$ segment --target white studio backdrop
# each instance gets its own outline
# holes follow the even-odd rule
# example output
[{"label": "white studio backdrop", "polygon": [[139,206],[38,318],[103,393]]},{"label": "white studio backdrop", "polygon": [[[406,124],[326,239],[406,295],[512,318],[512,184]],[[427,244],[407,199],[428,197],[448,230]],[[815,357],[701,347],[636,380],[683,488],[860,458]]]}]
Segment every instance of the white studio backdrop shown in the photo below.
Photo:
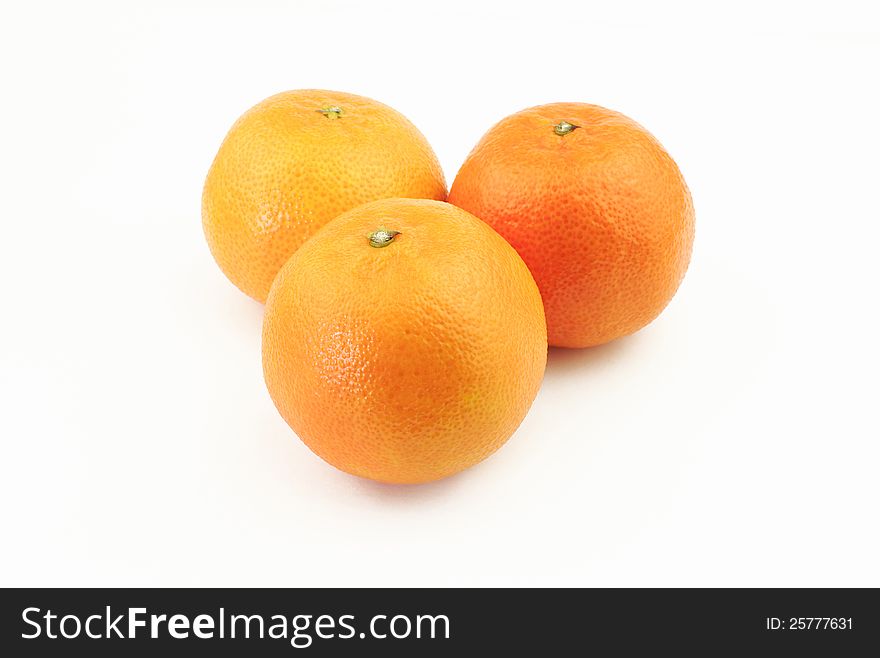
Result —
[{"label": "white studio backdrop", "polygon": [[[0,529],[0,585],[169,585],[338,586],[350,585],[880,586],[878,359],[880,28],[871,3],[757,3],[718,8],[709,3],[365,3],[324,1],[286,3],[29,3],[0,9],[0,53],[4,79],[0,117],[0,271],[5,313],[0,328]],[[433,143],[450,183],[468,151],[495,121],[526,106],[564,100],[594,102],[624,112],[652,130],[677,161],[694,193],[698,229],[691,268],[675,300],[658,320],[635,336],[590,351],[551,350],[544,387],[520,430],[495,457],[452,479],[418,487],[387,487],[338,473],[310,453],[278,416],[263,385],[260,358],[261,307],[230,285],[210,258],[200,227],[201,184],[221,139],[239,114],[273,92],[310,86],[373,96],[406,114]]]}]

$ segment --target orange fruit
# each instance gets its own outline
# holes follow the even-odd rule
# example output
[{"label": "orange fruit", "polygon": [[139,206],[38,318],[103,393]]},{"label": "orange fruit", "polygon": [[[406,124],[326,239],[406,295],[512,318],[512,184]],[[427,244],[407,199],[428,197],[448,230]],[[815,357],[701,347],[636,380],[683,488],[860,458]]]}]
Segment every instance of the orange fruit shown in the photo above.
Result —
[{"label": "orange fruit", "polygon": [[522,259],[496,232],[468,213],[446,203],[427,200],[390,199],[362,205],[330,222],[291,257],[274,282],[266,306],[263,336],[263,363],[266,385],[281,415],[309,448],[333,466],[352,474],[389,483],[419,483],[449,476],[486,458],[506,441],[522,421],[539,388],[547,359],[546,327],[540,293]]},{"label": "orange fruit", "polygon": [[558,103],[530,108],[507,117],[490,129],[468,156],[452,185],[448,201],[469,211],[491,225],[518,251],[534,276],[543,297],[551,345],[567,347],[583,347],[601,344],[636,331],[657,317],[675,294],[689,264],[694,234],[694,212],[690,193],[676,164],[658,141],[638,123],[615,111],[583,103]]},{"label": "orange fruit", "polygon": [[320,90],[300,90],[281,93],[262,101],[239,118],[225,138],[209,170],[202,197],[203,227],[211,252],[224,273],[242,291],[261,302],[265,300],[274,276],[294,251],[331,218],[364,202],[391,197],[446,199],[446,185],[440,165],[425,137],[403,115],[376,101],[352,94]]}]

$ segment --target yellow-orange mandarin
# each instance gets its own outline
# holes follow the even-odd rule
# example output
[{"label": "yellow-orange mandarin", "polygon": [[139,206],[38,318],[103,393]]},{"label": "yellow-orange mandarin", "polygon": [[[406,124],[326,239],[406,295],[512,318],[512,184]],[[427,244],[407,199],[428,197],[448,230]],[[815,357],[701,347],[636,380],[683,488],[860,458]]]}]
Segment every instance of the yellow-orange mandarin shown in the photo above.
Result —
[{"label": "yellow-orange mandarin", "polygon": [[212,254],[224,273],[241,291],[263,302],[278,270],[300,245],[333,217],[364,202],[390,197],[406,197],[445,200],[446,182],[436,157],[426,139],[402,114],[376,101],[352,94],[321,90],[295,90],[272,96],[249,110],[230,129],[209,170],[202,197],[203,228]]}]

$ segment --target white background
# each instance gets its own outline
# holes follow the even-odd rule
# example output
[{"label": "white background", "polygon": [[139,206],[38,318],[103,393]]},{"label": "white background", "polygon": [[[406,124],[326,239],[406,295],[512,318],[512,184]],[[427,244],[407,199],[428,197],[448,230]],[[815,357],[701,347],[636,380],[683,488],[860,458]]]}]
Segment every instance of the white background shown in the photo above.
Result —
[{"label": "white background", "polygon": [[[733,4],[724,13],[712,3],[378,3],[313,0],[293,3],[30,3],[1,10],[0,47],[3,75],[0,111],[0,280],[4,321],[0,325],[0,585],[577,585],[880,586],[878,379],[878,283],[880,279],[880,31],[868,3]],[[693,192],[698,218],[693,264],[675,300],[658,320],[634,337],[586,351],[551,351],[544,385],[524,425],[497,455],[457,477],[420,487],[387,487],[339,473],[308,452],[276,413],[262,381],[260,354],[261,307],[229,284],[212,261],[200,228],[200,197],[203,178],[225,132],[241,112],[273,92],[308,86],[344,90],[380,99],[410,117],[434,145],[450,182],[470,148],[495,121],[526,106],[564,100],[594,102],[622,111],[651,129],[677,160]]]}]

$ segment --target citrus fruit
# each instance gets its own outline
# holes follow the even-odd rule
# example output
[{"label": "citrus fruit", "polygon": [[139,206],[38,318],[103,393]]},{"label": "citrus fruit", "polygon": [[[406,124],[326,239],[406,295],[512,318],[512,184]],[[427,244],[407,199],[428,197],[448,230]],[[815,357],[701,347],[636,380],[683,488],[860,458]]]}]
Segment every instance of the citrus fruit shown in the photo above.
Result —
[{"label": "citrus fruit", "polygon": [[520,424],[538,391],[545,367],[547,349],[545,320],[539,291],[521,258],[497,233],[472,215],[447,203],[427,200],[390,199],[359,206],[330,222],[298,250],[279,272],[267,300],[263,334],[263,369],[268,390],[282,416],[308,447],[329,463],[348,473],[389,483],[418,483],[450,476],[482,460],[501,446]]},{"label": "citrus fruit", "polygon": [[342,212],[368,201],[391,197],[446,199],[446,184],[437,158],[423,135],[400,113],[374,100],[352,94],[320,90],[300,90],[281,93],[264,100],[240,117],[226,136],[207,175],[202,198],[203,227],[212,254],[226,276],[245,293],[264,302],[274,276],[293,252],[320,227]]},{"label": "citrus fruit", "polygon": [[583,347],[601,344],[631,333],[648,324],[665,308],[680,284],[690,260],[694,231],[694,212],[690,193],[676,164],[658,141],[638,123],[615,111],[583,103],[557,103],[527,109],[507,117],[490,129],[468,156],[450,189],[449,202],[469,211],[491,225],[518,251],[534,276],[543,297],[551,345],[567,347]]}]

